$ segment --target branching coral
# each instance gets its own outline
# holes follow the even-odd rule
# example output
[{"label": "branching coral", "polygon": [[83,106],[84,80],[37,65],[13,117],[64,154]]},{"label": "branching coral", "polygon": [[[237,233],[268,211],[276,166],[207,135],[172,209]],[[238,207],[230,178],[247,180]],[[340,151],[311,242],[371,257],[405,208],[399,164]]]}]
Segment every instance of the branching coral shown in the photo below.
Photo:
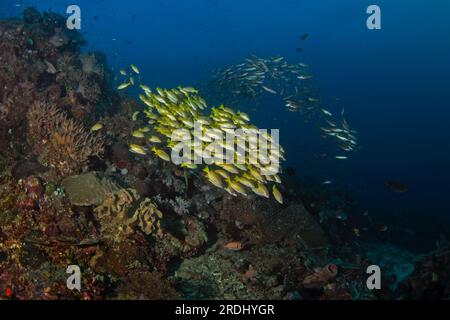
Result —
[{"label": "branching coral", "polygon": [[189,208],[191,207],[191,203],[187,200],[186,200],[183,198],[178,196],[174,199],[176,200],[170,200],[169,202],[172,207],[177,214],[181,215],[188,214],[189,212]]},{"label": "branching coral", "polygon": [[[162,183],[168,188],[171,189],[180,194],[185,192],[187,187],[185,180],[178,179],[175,175],[173,170],[172,170],[168,168],[165,168],[161,170]],[[183,174],[183,171],[181,171],[181,174]]]},{"label": "branching coral", "polygon": [[71,119],[62,111],[52,104],[39,101],[33,104],[27,113],[28,127],[28,140],[41,161],[57,169],[61,176],[67,176],[78,172],[82,167],[88,163],[90,157],[97,156],[101,156],[104,150],[104,143],[102,138],[87,131],[82,125]]},{"label": "branching coral", "polygon": [[176,213],[179,215],[184,215],[189,213],[189,209],[192,207],[192,203],[188,200],[178,196],[174,199],[165,199],[159,194],[153,197],[154,201],[170,210],[171,209]]}]

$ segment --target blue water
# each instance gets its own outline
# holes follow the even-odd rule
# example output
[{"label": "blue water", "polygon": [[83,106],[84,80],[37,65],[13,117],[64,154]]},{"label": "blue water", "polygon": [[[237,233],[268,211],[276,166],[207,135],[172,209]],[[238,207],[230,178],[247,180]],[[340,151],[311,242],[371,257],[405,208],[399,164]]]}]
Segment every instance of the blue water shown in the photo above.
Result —
[{"label": "blue water", "polygon": [[[281,128],[281,139],[288,153],[288,163],[297,166],[299,175],[308,175],[320,180],[334,180],[334,187],[347,190],[359,201],[362,210],[406,218],[417,216],[432,222],[441,219],[450,219],[449,185],[450,179],[450,60],[450,1],[393,0],[251,0],[241,1],[209,0],[107,1],[77,0],[82,12],[82,31],[89,42],[86,50],[100,50],[107,55],[110,66],[116,70],[131,63],[139,65],[145,83],[151,86],[171,87],[181,85],[195,85],[203,83],[213,69],[237,63],[250,54],[255,53],[262,57],[281,55],[294,64],[301,61],[310,65],[324,101],[333,101],[333,97],[339,97],[342,101],[329,107],[337,113],[343,105],[350,123],[358,130],[362,148],[347,161],[317,160],[322,141],[313,124],[305,124],[300,115],[288,113],[280,101],[264,101],[257,111],[251,114],[262,128]],[[19,15],[25,6],[32,5],[41,10],[50,10],[63,14],[72,1],[18,1],[2,0],[0,4],[1,17]],[[382,30],[371,31],[366,28],[366,7],[371,4],[380,5],[382,12]],[[395,194],[384,188],[385,179],[394,179],[404,182],[410,189],[406,194]],[[302,42],[298,39],[305,33],[310,33],[310,38]],[[303,47],[303,52],[296,52],[297,47]]]}]

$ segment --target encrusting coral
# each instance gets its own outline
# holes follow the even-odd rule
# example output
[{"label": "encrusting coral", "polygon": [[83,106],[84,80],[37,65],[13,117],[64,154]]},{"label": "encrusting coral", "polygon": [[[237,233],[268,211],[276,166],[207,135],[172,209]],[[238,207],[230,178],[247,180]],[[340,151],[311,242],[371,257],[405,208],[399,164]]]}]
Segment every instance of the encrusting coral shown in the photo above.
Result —
[{"label": "encrusting coral", "polygon": [[70,118],[53,104],[37,101],[30,108],[27,114],[28,126],[28,130],[27,135],[34,152],[38,155],[41,162],[52,167],[56,168],[61,176],[66,176],[79,172],[81,168],[89,162],[90,157],[97,156],[101,156],[104,150],[104,142],[100,135],[88,132],[81,124]]}]

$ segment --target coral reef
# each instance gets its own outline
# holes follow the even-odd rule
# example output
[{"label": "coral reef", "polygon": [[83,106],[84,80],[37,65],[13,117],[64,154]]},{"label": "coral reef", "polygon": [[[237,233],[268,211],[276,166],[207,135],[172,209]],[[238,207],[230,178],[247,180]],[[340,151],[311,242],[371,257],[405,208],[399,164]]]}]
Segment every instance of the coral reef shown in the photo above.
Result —
[{"label": "coral reef", "polygon": [[128,300],[132,299],[147,300],[157,300],[174,299],[179,298],[179,294],[177,292],[167,280],[163,278],[163,275],[156,272],[135,272],[128,275],[121,283],[117,290],[117,298]]},{"label": "coral reef", "polygon": [[[10,148],[9,152],[13,152],[23,144],[18,142],[23,138],[26,126],[26,117],[29,106],[38,101],[51,103],[68,112],[72,116],[81,121],[91,121],[99,113],[113,111],[119,100],[118,95],[111,89],[110,82],[112,77],[111,72],[107,69],[105,57],[99,53],[81,53],[80,48],[87,43],[80,33],[75,30],[69,30],[65,27],[66,19],[54,13],[45,13],[41,14],[31,7],[24,11],[24,20],[14,19],[0,21],[0,50],[2,59],[0,59],[0,115],[0,145],[3,152],[6,147]],[[9,146],[5,144],[7,140],[12,141]]]},{"label": "coral reef", "polygon": [[28,126],[27,137],[33,149],[33,153],[37,155],[41,163],[54,168],[58,171],[59,175],[64,177],[79,172],[83,166],[87,165],[91,157],[100,156],[104,150],[104,144],[101,136],[88,132],[82,125],[71,119],[62,111],[54,105],[40,102],[35,102],[30,108],[27,113]]},{"label": "coral reef", "polygon": [[448,248],[438,248],[430,253],[420,257],[413,267],[414,271],[410,269],[411,273],[408,277],[404,277],[399,285],[399,291],[404,299],[425,300],[434,300],[449,299],[450,295],[450,276],[447,266],[449,262],[450,256],[449,252]]},{"label": "coral reef", "polygon": [[[85,43],[81,34],[64,28],[65,18],[53,13],[40,13],[33,9],[26,9],[23,18],[0,22],[0,299],[246,299],[382,299],[398,297],[424,299],[430,294],[435,298],[449,299],[448,248],[443,245],[431,255],[420,256],[382,243],[368,244],[362,232],[366,218],[357,219],[350,198],[339,190],[325,192],[320,183],[303,180],[300,185],[283,183],[284,200],[272,189],[272,197],[266,187],[279,185],[281,177],[275,175],[262,178],[255,167],[208,166],[212,171],[222,173],[220,180],[206,170],[206,175],[199,175],[200,167],[176,165],[163,160],[162,149],[170,150],[172,146],[167,136],[177,128],[190,125],[190,121],[199,120],[213,128],[244,128],[254,130],[246,115],[221,106],[205,116],[201,111],[207,104],[194,89],[181,87],[173,90],[158,89],[152,94],[147,87],[140,99],[147,106],[144,110],[134,98],[117,94],[104,56],[98,52],[80,52]],[[367,266],[374,263],[383,265],[385,289],[378,292],[369,291],[365,285]],[[66,269],[69,264],[78,264],[83,271],[81,291],[72,291],[66,288]],[[140,156],[130,151],[130,145],[144,145],[149,154],[149,135],[163,146],[152,155]],[[355,232],[356,222],[361,224],[360,232]]]}]

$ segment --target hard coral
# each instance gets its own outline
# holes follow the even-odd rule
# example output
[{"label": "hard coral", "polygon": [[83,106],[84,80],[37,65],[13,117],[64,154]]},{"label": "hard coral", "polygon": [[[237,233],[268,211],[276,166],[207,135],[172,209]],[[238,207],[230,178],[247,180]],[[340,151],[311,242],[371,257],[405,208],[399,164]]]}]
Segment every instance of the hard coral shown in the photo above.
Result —
[{"label": "hard coral", "polygon": [[109,193],[120,191],[120,187],[115,182],[115,181],[106,176],[90,172],[83,174],[69,177],[64,179],[61,184],[64,189],[66,195],[69,199],[72,205],[77,206],[97,206],[103,203]]},{"label": "hard coral", "polygon": [[103,203],[94,210],[96,216],[100,223],[102,232],[105,238],[111,238],[114,240],[120,240],[121,236],[125,236],[131,234],[135,226],[147,235],[161,236],[162,232],[160,222],[162,218],[162,214],[157,208],[155,204],[148,198],[142,199],[134,189],[124,189],[114,193],[109,194]]},{"label": "hard coral", "polygon": [[[79,32],[66,30],[64,17],[54,14],[45,14],[41,16],[35,9],[29,8],[24,11],[24,21],[18,20],[8,20],[0,22],[0,50],[1,54],[0,65],[0,128],[0,142],[5,142],[7,133],[12,131],[13,135],[7,139],[15,138],[20,141],[26,113],[31,103],[40,97],[52,99],[59,99],[63,92],[55,82],[55,74],[58,70],[54,67],[56,62],[56,57],[63,52],[69,51],[76,52],[82,43]],[[54,47],[51,40],[56,38],[64,40],[63,46]]]},{"label": "hard coral", "polygon": [[101,156],[104,150],[104,143],[101,137],[90,133],[79,123],[70,118],[62,111],[52,104],[39,101],[32,105],[27,114],[28,126],[28,139],[33,148],[34,152],[42,162],[56,168],[61,177],[67,176],[74,173],[78,173],[82,167],[88,163],[90,157],[97,156]]}]

